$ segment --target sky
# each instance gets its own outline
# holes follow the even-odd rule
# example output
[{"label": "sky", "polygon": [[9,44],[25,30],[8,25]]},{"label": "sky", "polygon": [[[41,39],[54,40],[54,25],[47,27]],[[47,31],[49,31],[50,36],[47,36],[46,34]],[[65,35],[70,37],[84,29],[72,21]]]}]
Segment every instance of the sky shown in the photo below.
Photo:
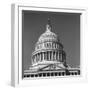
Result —
[{"label": "sky", "polygon": [[27,10],[23,11],[22,16],[22,32],[23,30],[22,37],[22,52],[23,64],[22,62],[24,70],[29,69],[29,67],[31,64],[31,59],[32,51],[33,53],[35,46],[36,41],[37,43],[39,36],[40,38],[40,35],[46,31],[46,26],[48,21],[48,17],[50,18],[52,27],[52,32],[53,32],[59,36],[60,41],[63,45],[64,46],[64,50],[66,53],[66,60],[67,64],[71,66],[72,67],[76,67],[80,65],[80,14],[73,13],[69,13],[53,12],[49,12],[33,11],[25,11]]}]

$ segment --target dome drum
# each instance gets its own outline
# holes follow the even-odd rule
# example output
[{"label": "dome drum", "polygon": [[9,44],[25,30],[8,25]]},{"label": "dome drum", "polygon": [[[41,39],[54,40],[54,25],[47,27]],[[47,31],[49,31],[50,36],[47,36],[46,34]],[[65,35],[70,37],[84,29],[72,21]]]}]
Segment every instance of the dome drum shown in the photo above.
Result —
[{"label": "dome drum", "polygon": [[63,47],[61,43],[51,42],[43,42],[45,43],[36,44],[35,51],[36,51],[43,49],[56,49],[63,50]]}]

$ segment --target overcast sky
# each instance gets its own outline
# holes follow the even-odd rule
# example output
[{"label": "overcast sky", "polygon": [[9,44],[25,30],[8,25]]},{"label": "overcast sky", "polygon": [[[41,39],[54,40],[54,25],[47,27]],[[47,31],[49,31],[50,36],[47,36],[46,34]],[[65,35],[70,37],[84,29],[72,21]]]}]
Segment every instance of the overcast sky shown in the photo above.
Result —
[{"label": "overcast sky", "polygon": [[80,64],[80,14],[63,13],[57,12],[58,13],[52,12],[54,13],[50,12],[46,12],[34,11],[23,11],[23,24],[22,22],[23,26],[23,63],[24,69],[29,69],[29,68],[31,61],[31,55],[34,50],[35,46],[35,44],[38,40],[38,39],[42,33],[44,33],[46,29],[46,26],[48,17],[50,17],[51,22],[52,26],[52,32],[56,33],[59,36],[60,40],[64,47],[64,51],[65,51],[67,55],[66,58],[67,58],[66,60],[69,65],[73,67],[79,66]]}]

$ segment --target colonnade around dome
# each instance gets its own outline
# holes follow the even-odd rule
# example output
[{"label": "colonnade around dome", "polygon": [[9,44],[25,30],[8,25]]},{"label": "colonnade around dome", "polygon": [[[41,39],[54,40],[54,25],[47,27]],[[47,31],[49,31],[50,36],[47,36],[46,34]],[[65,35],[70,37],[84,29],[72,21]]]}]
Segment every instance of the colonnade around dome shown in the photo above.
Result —
[{"label": "colonnade around dome", "polygon": [[49,51],[39,52],[32,56],[32,64],[33,64],[44,61],[54,61],[61,62],[65,62],[66,58],[66,56],[64,52],[63,51],[55,50],[57,51],[52,50],[54,51]]}]

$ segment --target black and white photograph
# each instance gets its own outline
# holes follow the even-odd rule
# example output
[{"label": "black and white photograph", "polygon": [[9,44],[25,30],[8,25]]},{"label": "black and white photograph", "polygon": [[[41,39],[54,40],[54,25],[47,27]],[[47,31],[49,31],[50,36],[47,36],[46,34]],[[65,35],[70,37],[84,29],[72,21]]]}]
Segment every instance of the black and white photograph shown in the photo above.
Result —
[{"label": "black and white photograph", "polygon": [[86,52],[83,53],[83,49],[85,49],[83,45],[84,44],[84,36],[86,28],[86,15],[87,17],[86,9],[82,8],[78,8],[60,7],[46,7],[32,6],[25,4],[12,4],[11,13],[12,11],[11,18],[12,30],[11,35],[12,39],[11,44],[12,47],[11,50],[12,51],[11,56],[12,61],[11,62],[11,82],[12,86],[27,86],[38,85],[42,86],[47,84],[48,85],[53,84],[51,85],[57,84],[61,85],[63,83],[75,83],[82,82],[87,79],[86,78],[86,67],[87,65],[86,60],[84,56]]},{"label": "black and white photograph", "polygon": [[90,0],[1,0],[0,5],[1,12],[0,15],[0,37],[1,41],[0,46],[0,79],[0,90],[14,90],[14,88],[17,90],[57,90],[77,90],[90,90],[90,36],[90,29],[89,25],[90,21]]},{"label": "black and white photograph", "polygon": [[50,78],[57,77],[69,77],[80,76],[81,69],[80,68],[81,64],[80,57],[80,17],[81,13],[76,13],[58,12],[43,11],[27,10],[22,10],[22,79],[31,78],[52,77]]}]

